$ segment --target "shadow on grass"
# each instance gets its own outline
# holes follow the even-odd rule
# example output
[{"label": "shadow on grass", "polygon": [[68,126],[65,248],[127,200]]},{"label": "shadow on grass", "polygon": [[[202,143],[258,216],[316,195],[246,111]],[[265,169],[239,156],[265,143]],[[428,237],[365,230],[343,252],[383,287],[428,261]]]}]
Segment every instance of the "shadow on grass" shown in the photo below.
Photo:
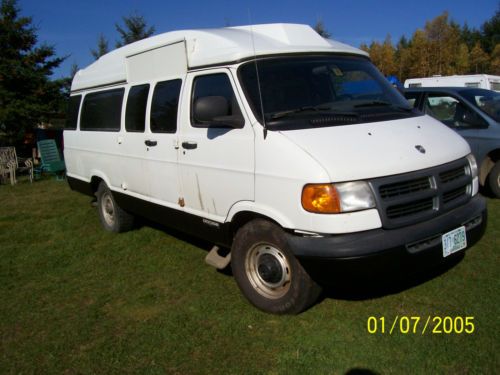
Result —
[{"label": "shadow on grass", "polygon": [[[343,273],[341,276],[329,275],[329,280],[328,285],[323,284],[323,293],[319,300],[313,305],[321,303],[324,299],[329,298],[343,300],[357,301],[381,298],[388,295],[396,294],[425,283],[444,274],[461,262],[464,257],[464,253],[456,255],[442,264],[428,269],[410,272],[388,273],[377,275],[375,270],[374,275],[369,278],[360,279],[358,274],[347,276]],[[139,228],[147,226],[158,230],[181,241],[183,241],[207,253],[212,249],[213,243],[206,241],[194,236],[162,225],[143,218],[138,218],[136,225]],[[217,270],[218,273],[232,278],[232,271],[230,265],[222,270]]]},{"label": "shadow on grass", "polygon": [[409,272],[405,274],[401,273],[387,273],[373,277],[361,280],[354,276],[347,278],[344,276],[341,278],[332,277],[332,283],[324,286],[324,291],[321,300],[328,298],[356,301],[380,298],[385,296],[399,293],[425,283],[444,274],[457,265],[464,259],[464,252],[443,263],[428,269]]}]

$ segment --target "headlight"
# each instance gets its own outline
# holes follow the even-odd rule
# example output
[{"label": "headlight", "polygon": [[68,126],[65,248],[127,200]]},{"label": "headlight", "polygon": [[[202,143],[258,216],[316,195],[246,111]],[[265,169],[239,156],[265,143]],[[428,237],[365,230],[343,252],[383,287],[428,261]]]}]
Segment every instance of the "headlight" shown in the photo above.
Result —
[{"label": "headlight", "polygon": [[478,166],[475,158],[472,153],[466,156],[468,161],[471,176],[472,178],[472,183],[470,188],[470,192],[471,196],[475,196],[478,193],[479,189],[478,168]]},{"label": "headlight", "polygon": [[302,193],[302,205],[305,210],[310,212],[330,214],[335,213],[349,212],[367,209],[375,207],[375,200],[368,183],[360,180],[355,182],[350,182],[334,184],[309,184],[304,187]]},{"label": "headlight", "polygon": [[470,170],[472,179],[478,177],[478,168],[476,160],[473,154],[469,154],[467,157],[467,159],[469,163]]}]

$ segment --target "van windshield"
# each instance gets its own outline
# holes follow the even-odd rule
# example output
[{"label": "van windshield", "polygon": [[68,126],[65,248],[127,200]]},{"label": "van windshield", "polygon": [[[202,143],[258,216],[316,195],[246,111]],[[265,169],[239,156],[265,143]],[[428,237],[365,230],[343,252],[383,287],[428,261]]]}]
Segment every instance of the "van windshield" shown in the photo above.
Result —
[{"label": "van windshield", "polygon": [[243,64],[238,71],[239,78],[254,113],[261,123],[263,115],[267,126],[270,130],[285,130],[375,122],[417,116],[422,114],[413,109],[400,93],[383,76],[367,58],[353,56],[289,56],[260,59]]},{"label": "van windshield", "polygon": [[500,122],[500,94],[494,91],[482,89],[467,89],[459,92],[461,95],[483,112],[495,120],[495,121]]}]

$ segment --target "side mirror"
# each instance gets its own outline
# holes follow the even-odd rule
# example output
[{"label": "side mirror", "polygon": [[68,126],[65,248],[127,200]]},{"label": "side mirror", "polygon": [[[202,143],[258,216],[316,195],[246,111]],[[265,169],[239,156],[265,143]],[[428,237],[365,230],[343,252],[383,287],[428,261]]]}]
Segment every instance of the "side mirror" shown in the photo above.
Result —
[{"label": "side mirror", "polygon": [[228,100],[222,96],[208,96],[199,98],[194,102],[193,115],[193,126],[200,127],[219,127],[242,128],[244,124],[244,119],[240,116],[230,115],[230,106]]}]

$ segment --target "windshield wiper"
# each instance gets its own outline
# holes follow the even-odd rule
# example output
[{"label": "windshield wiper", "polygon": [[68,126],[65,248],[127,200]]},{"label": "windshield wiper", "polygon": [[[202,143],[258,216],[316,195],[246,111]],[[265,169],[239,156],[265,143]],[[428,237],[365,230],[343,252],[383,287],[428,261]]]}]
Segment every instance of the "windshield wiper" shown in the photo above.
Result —
[{"label": "windshield wiper", "polygon": [[332,110],[328,107],[322,106],[305,106],[301,107],[289,110],[277,112],[271,115],[269,119],[276,119],[303,112],[312,111],[320,112],[325,111],[330,111]]},{"label": "windshield wiper", "polygon": [[412,110],[412,109],[413,108],[396,105],[390,102],[386,101],[377,100],[373,100],[368,102],[357,104],[352,107],[357,108],[368,107],[385,106],[389,106],[396,109],[403,110],[408,112]]}]

